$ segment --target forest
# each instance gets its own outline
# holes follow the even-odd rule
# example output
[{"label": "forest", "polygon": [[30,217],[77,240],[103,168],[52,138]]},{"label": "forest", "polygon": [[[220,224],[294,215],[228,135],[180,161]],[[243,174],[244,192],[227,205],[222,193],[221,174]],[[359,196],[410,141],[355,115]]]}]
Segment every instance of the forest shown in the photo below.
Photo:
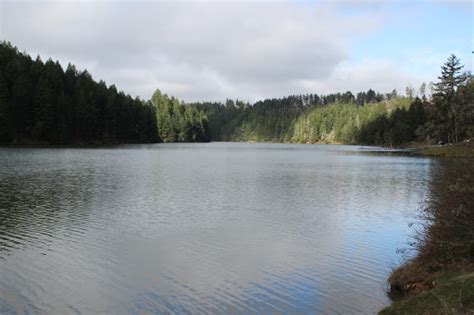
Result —
[{"label": "forest", "polygon": [[119,143],[146,143],[164,141],[208,141],[206,119],[204,114],[181,104],[174,98],[169,98],[165,95],[159,97],[159,90],[149,102],[132,97],[117,89],[114,85],[107,86],[104,81],[96,82],[86,70],[80,71],[70,63],[64,71],[58,61],[48,60],[44,63],[39,56],[34,61],[28,54],[19,52],[17,48],[3,41],[0,45],[0,142],[6,144],[96,144]]},{"label": "forest", "polygon": [[260,101],[251,106],[240,101],[228,100],[224,103],[195,103],[189,104],[206,113],[208,118],[211,140],[218,141],[292,142],[297,143],[331,143],[397,146],[411,142],[418,142],[430,144],[439,142],[456,143],[474,136],[474,80],[471,74],[463,72],[460,60],[452,54],[443,66],[438,82],[427,85],[423,82],[417,93],[411,86],[407,87],[405,95],[400,96],[395,89],[391,93],[381,94],[370,89],[366,92],[360,92],[354,95],[350,92],[322,95],[310,94]]},{"label": "forest", "polygon": [[160,139],[165,142],[206,142],[210,141],[209,130],[207,116],[201,111],[193,107],[182,104],[177,98],[162,94],[158,88],[154,93],[151,101],[156,112],[156,117],[159,136]]},{"label": "forest", "polygon": [[34,61],[27,53],[22,53],[8,42],[1,42],[0,47],[0,142],[6,144],[84,144],[169,142],[245,141],[266,142],[325,143],[359,144],[396,146],[412,142],[432,143],[443,142],[456,143],[474,136],[474,80],[472,75],[463,71],[463,66],[457,56],[451,55],[442,67],[438,82],[427,86],[424,82],[417,91],[409,86],[402,97],[396,90],[383,94],[370,90],[353,95],[350,91],[325,95],[312,94],[296,95],[275,99],[266,99],[252,104],[238,100],[227,99],[225,103],[213,102],[181,102],[176,98],[163,93],[157,89],[149,101],[135,98],[102,81],[96,82],[86,70],[80,71],[70,64],[64,70],[58,61],[48,60],[44,63],[39,56]]}]

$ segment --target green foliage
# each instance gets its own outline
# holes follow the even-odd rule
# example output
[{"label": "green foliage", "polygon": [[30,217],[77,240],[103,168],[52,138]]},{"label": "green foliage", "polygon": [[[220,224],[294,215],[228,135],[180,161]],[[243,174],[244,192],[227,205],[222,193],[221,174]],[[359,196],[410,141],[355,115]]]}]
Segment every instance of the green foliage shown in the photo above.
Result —
[{"label": "green foliage", "polygon": [[[419,214],[419,222],[408,248],[402,252],[413,251],[417,254],[411,257],[401,266],[393,271],[389,279],[391,297],[404,298],[381,312],[383,314],[470,314],[474,306],[474,214],[472,210],[474,205],[474,165],[469,158],[462,158],[453,163],[446,163],[440,164],[438,170],[433,173],[429,184],[430,196],[425,206]],[[462,156],[469,157],[469,155],[456,155],[462,151],[467,152],[469,144],[440,147],[442,152],[432,152],[433,154],[445,156]],[[460,150],[452,152],[443,149],[456,147]]]},{"label": "green foliage", "polygon": [[165,142],[198,142],[209,141],[208,121],[205,114],[194,107],[189,106],[179,103],[178,99],[173,97],[169,98],[166,94],[162,94],[160,90],[156,90],[152,97],[152,103],[156,112],[156,119],[160,138]]},{"label": "green foliage", "polygon": [[52,106],[52,102],[53,102],[51,89],[48,81],[45,77],[41,77],[38,82],[35,91],[33,102],[33,124],[31,132],[32,137],[36,139],[42,139],[46,138],[49,131],[53,129],[54,119],[54,115],[50,115],[53,111]]},{"label": "green foliage", "polygon": [[415,151],[414,154],[424,156],[442,157],[457,158],[474,158],[474,142],[467,143],[462,143],[450,145],[440,146],[431,146],[427,148],[421,148]]},{"label": "green foliage", "polygon": [[413,141],[426,142],[440,140],[456,142],[474,136],[474,81],[472,76],[460,75],[459,72],[462,67],[455,56],[451,56],[444,67],[440,82],[435,85],[437,90],[432,101],[426,99],[426,84],[422,84],[419,91],[422,99],[414,98],[415,91],[411,86],[407,88],[407,97],[400,97],[396,90],[384,95],[371,90],[357,93],[356,97],[350,92],[332,94],[319,96],[315,94],[295,95],[279,99],[268,99],[251,105],[227,100],[225,104],[215,103],[195,103],[190,105],[206,113],[209,120],[210,140],[316,143],[360,143],[372,145],[399,145]]},{"label": "green foliage", "polygon": [[51,143],[102,142],[153,142],[236,141],[322,143],[358,143],[384,145],[398,145],[412,141],[428,141],[439,140],[456,142],[474,136],[474,81],[472,77],[461,73],[462,65],[453,54],[444,65],[432,99],[429,103],[424,96],[426,85],[420,86],[420,94],[424,98],[413,100],[414,90],[408,87],[407,98],[397,96],[397,91],[383,95],[371,89],[353,95],[350,91],[325,95],[310,94],[290,96],[278,99],[267,99],[251,105],[238,100],[227,99],[225,103],[198,103],[186,104],[157,90],[150,101],[146,102],[117,91],[114,85],[107,87],[104,81],[96,82],[87,71],[78,71],[72,64],[64,71],[59,63],[49,60],[44,63],[38,56],[35,60],[4,41],[0,45],[0,141],[4,143],[34,141]]},{"label": "green foliage", "polygon": [[7,141],[9,137],[9,118],[8,97],[8,91],[7,82],[2,73],[0,71],[0,141]]},{"label": "green foliage", "polygon": [[468,76],[462,72],[463,66],[460,61],[455,55],[451,55],[442,67],[441,75],[438,77],[439,81],[435,84],[434,104],[433,119],[437,127],[433,130],[439,139],[449,142],[457,143],[463,138],[464,134],[462,123],[465,103],[459,98],[458,88],[465,83]]},{"label": "green foliage", "polygon": [[456,92],[456,100],[457,106],[455,107],[459,110],[457,123],[458,139],[459,140],[467,138],[474,138],[474,78],[472,75],[468,75],[465,83],[459,86]]},{"label": "green foliage", "polygon": [[[308,114],[300,116],[296,122],[293,135],[291,139],[293,142],[308,143],[355,143],[378,144],[399,144],[402,142],[409,141],[408,137],[414,134],[414,130],[408,131],[408,123],[411,128],[412,122],[407,118],[412,114],[406,108],[408,104],[406,99],[401,99],[397,99],[359,106],[355,104],[337,103],[312,110]],[[416,129],[415,126],[410,129]]]},{"label": "green foliage", "polygon": [[118,91],[112,86],[107,88],[104,82],[95,82],[87,71],[78,72],[72,64],[64,71],[59,63],[49,60],[44,64],[39,57],[33,61],[27,54],[21,53],[9,43],[3,42],[0,45],[0,141],[4,143],[33,142],[60,143],[125,142],[154,142],[158,140],[155,113],[152,105]]},{"label": "green foliage", "polygon": [[378,314],[383,315],[394,315],[415,314],[438,315],[447,314],[470,314],[474,307],[474,272],[463,271],[465,272],[455,272],[431,277],[428,282],[430,286],[435,282],[435,287],[430,290],[423,292],[418,295],[399,301],[384,309]]},{"label": "green foliage", "polygon": [[418,130],[426,121],[426,109],[427,104],[416,98],[414,102],[410,104],[408,108],[401,103],[398,103],[398,106],[385,112],[381,112],[376,116],[369,117],[361,127],[356,138],[358,143],[385,145],[399,145],[416,140],[418,136]]},{"label": "green foliage", "polygon": [[[237,141],[252,141],[314,143],[355,143],[362,142],[370,144],[399,144],[403,142],[412,140],[415,136],[415,131],[422,122],[424,113],[419,113],[422,109],[418,103],[411,108],[409,99],[396,97],[380,102],[374,102],[376,97],[384,98],[382,95],[369,90],[369,92],[361,94],[365,105],[359,106],[350,92],[342,94],[332,94],[320,97],[316,95],[292,96],[285,98],[260,101],[252,105],[236,107],[228,100],[225,105],[217,103],[200,103],[191,105],[203,111],[209,116],[210,134],[212,140]],[[328,103],[339,99],[353,101],[345,103],[339,102]],[[387,120],[391,121],[392,128],[386,129]],[[366,95],[370,95],[369,100],[373,103],[366,103]],[[410,117],[416,113],[422,117]]]}]

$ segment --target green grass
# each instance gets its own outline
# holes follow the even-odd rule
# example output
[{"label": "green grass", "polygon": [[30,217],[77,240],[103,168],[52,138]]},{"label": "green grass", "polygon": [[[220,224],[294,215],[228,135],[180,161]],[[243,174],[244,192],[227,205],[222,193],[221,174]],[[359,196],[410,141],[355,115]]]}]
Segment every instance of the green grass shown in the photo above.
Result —
[{"label": "green grass", "polygon": [[382,310],[379,314],[382,315],[407,314],[428,314],[432,315],[441,314],[474,314],[474,272],[458,272],[438,275],[430,277],[427,281],[435,284],[432,289],[422,292],[417,295],[403,299]]},{"label": "green grass", "polygon": [[418,155],[438,157],[444,157],[467,158],[474,158],[474,143],[462,143],[464,144],[449,145],[439,146],[422,149],[415,151],[415,154]]}]

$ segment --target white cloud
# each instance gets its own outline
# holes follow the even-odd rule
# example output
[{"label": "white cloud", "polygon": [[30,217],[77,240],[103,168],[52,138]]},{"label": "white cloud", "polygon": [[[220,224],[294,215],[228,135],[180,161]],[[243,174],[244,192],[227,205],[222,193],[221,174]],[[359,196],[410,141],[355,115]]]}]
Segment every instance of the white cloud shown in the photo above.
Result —
[{"label": "white cloud", "polygon": [[134,95],[149,98],[155,88],[185,100],[222,100],[229,97],[253,101],[260,98],[281,96],[295,93],[366,89],[372,87],[386,90],[390,84],[399,84],[400,76],[390,64],[383,64],[384,69],[377,70],[378,64],[350,64],[350,42],[378,28],[380,15],[370,16],[367,11],[348,14],[328,2],[313,4],[302,2],[229,2],[225,3],[207,2],[35,2],[2,1],[0,36],[34,55],[40,53],[43,58],[55,57],[65,64],[70,61],[80,68],[86,67],[96,79],[103,79]]},{"label": "white cloud", "polygon": [[416,88],[420,86],[424,78],[414,75],[408,71],[401,71],[400,67],[392,63],[385,60],[362,60],[356,64],[352,62],[344,62],[337,66],[332,74],[324,81],[312,80],[303,80],[301,83],[305,90],[321,91],[321,93],[342,92],[349,91],[361,91],[366,90],[370,87],[376,91],[383,92],[389,92],[396,88],[400,95],[405,93],[405,89],[409,84]]}]

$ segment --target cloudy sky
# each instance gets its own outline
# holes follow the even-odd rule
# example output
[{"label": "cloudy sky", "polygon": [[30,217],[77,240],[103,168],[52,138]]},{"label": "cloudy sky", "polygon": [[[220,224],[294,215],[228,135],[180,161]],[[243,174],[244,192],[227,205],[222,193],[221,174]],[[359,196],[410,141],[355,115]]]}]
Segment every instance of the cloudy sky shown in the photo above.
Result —
[{"label": "cloudy sky", "polygon": [[34,56],[39,54],[44,60],[50,57],[66,66],[69,61],[81,69],[88,69],[95,79],[102,79],[133,95],[148,99],[156,88],[186,101],[221,100],[236,98],[248,101],[299,93],[323,93],[366,90],[370,88],[385,93],[395,88],[403,92],[408,84],[418,88],[422,81],[434,81],[449,53],[455,53],[470,71],[473,67],[473,6],[471,1],[356,1],[219,1],[44,1],[0,0],[0,39],[9,41],[20,49]]}]

